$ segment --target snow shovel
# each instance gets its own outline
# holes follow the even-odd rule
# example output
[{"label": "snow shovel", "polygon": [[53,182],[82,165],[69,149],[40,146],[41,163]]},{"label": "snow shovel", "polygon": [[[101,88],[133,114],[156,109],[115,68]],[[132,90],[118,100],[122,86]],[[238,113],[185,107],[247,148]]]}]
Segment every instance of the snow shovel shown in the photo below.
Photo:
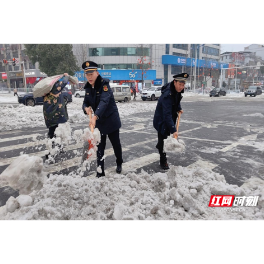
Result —
[{"label": "snow shovel", "polygon": [[[178,132],[179,130],[179,126],[180,120],[181,112],[179,112],[178,115],[176,127],[176,131]],[[183,144],[179,141],[178,136],[174,136],[175,140],[176,138],[177,140],[180,144]]]},{"label": "snow shovel", "polygon": [[[88,154],[89,150],[93,148],[94,146],[92,140],[93,139],[88,139],[87,142],[84,143],[83,152],[82,158],[82,162],[83,162],[91,156],[91,154]],[[92,133],[94,132],[94,128],[91,126],[90,125],[90,129]],[[90,111],[89,116],[90,120],[92,119],[92,115]]]}]

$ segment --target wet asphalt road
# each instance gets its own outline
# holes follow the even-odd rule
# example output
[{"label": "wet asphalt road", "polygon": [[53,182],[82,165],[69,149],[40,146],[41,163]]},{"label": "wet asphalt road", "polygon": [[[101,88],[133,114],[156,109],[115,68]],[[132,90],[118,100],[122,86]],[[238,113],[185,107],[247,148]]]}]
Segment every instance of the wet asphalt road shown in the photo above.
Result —
[{"label": "wet asphalt road", "polygon": [[[186,149],[184,153],[167,153],[169,164],[177,166],[189,166],[193,164],[211,169],[225,176],[226,181],[230,184],[242,185],[251,175],[264,179],[264,125],[264,95],[255,98],[249,97],[234,98],[226,96],[218,98],[200,97],[184,97],[182,101],[183,112],[179,128],[180,138],[186,143]],[[123,173],[130,171],[139,171],[143,169],[149,173],[160,172],[158,153],[155,147],[157,140],[157,134],[152,124],[154,112],[145,112],[123,118],[120,137],[123,150]],[[45,144],[34,146],[31,135],[37,134],[39,139],[45,139],[46,127],[37,127],[29,130],[25,129],[0,132],[0,174],[21,152],[44,157]],[[68,174],[77,170],[80,166],[79,157],[76,157],[76,150],[82,153],[82,146],[73,145],[65,153],[56,159],[57,163],[46,167],[47,173],[59,173]],[[109,140],[107,140],[106,150],[108,150],[105,165],[107,174],[115,171],[115,160]],[[15,196],[19,193],[9,187],[2,187],[0,191],[0,206],[4,205],[6,201],[11,195]],[[96,167],[94,161],[90,171],[86,172],[85,176],[95,176]],[[75,124],[72,130],[84,128],[84,124]],[[146,101],[145,104],[156,104],[157,102]],[[136,104],[143,101],[139,100],[128,104]]]}]

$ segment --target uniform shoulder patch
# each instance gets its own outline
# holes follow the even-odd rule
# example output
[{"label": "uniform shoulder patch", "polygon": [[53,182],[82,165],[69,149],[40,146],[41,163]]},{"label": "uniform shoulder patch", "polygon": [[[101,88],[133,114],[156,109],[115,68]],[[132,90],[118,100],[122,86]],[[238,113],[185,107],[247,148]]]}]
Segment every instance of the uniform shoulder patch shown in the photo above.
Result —
[{"label": "uniform shoulder patch", "polygon": [[108,91],[108,87],[105,85],[104,84],[103,89],[105,92]]}]

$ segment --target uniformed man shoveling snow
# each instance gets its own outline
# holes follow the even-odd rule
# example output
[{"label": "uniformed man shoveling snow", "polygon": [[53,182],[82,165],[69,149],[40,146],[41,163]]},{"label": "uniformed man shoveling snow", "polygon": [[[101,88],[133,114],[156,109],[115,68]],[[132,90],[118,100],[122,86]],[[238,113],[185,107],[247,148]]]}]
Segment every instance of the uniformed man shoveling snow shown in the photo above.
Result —
[{"label": "uniformed man shoveling snow", "polygon": [[178,117],[178,113],[183,113],[180,102],[182,98],[182,93],[184,92],[185,82],[189,76],[186,72],[173,76],[174,80],[172,82],[168,83],[162,87],[162,94],[158,101],[157,106],[155,112],[153,123],[154,127],[158,132],[158,143],[156,146],[159,152],[160,156],[160,164],[161,168],[165,170],[169,169],[167,161],[166,154],[164,151],[164,140],[171,134],[173,134],[173,137],[176,138],[178,137],[178,133],[175,126],[177,117]]}]

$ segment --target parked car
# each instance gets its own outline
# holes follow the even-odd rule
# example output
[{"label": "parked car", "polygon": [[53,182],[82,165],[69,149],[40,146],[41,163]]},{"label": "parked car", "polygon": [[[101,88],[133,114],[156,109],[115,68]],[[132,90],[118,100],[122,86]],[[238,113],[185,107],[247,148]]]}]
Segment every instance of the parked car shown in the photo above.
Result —
[{"label": "parked car", "polygon": [[127,102],[129,102],[131,100],[131,96],[130,87],[127,85],[115,85],[111,84],[111,89],[112,89],[115,101],[122,102],[122,101]]},{"label": "parked car", "polygon": [[148,89],[143,91],[141,97],[142,100],[145,101],[148,99],[151,99],[149,100],[153,101],[160,97],[161,95],[161,90],[162,86],[154,86],[156,87],[151,87]]},{"label": "parked car", "polygon": [[[35,98],[33,97],[33,93],[18,93],[18,103],[24,104],[24,105],[28,106],[32,106],[39,105],[43,104],[43,98],[45,97],[39,97]],[[66,103],[72,102],[72,92],[67,90],[66,90],[62,92],[64,99]]]},{"label": "parked car", "polygon": [[79,90],[75,92],[74,96],[78,98],[83,97],[85,97],[85,90],[83,89],[84,90]]},{"label": "parked car", "polygon": [[262,90],[261,87],[257,86],[249,86],[249,87],[244,93],[245,97],[247,97],[247,95],[254,96],[262,94]]},{"label": "parked car", "polygon": [[221,95],[226,96],[226,90],[223,88],[215,88],[211,90],[209,94],[210,97],[214,96],[218,96],[219,97]]}]

